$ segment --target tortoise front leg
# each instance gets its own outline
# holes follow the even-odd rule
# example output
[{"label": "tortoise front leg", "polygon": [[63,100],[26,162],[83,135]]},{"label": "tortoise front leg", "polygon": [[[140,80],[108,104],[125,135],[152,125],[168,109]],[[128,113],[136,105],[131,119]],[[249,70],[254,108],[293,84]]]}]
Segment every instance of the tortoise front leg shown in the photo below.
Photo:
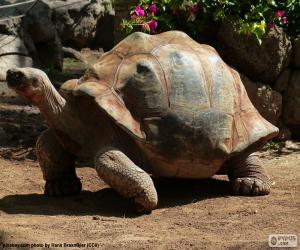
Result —
[{"label": "tortoise front leg", "polygon": [[136,208],[140,212],[149,212],[154,209],[157,205],[157,193],[152,180],[150,176],[143,170],[134,164],[124,153],[119,150],[115,149],[110,149],[102,151],[97,154],[95,160],[95,166],[99,176],[103,180],[120,194],[127,198],[133,199],[137,206]]},{"label": "tortoise front leg", "polygon": [[43,176],[46,181],[44,193],[50,196],[60,196],[76,194],[80,193],[82,187],[79,179],[76,175],[75,168],[75,162],[74,158],[70,153],[66,152],[61,144],[57,139],[54,133],[50,128],[41,134],[37,141],[36,146],[37,157],[43,174]]},{"label": "tortoise front leg", "polygon": [[265,195],[269,194],[272,185],[272,181],[267,175],[262,167],[260,160],[257,154],[253,153],[246,157],[242,158],[236,159],[228,163],[229,164],[228,175],[229,179],[232,181],[234,194],[239,195],[252,196]]}]

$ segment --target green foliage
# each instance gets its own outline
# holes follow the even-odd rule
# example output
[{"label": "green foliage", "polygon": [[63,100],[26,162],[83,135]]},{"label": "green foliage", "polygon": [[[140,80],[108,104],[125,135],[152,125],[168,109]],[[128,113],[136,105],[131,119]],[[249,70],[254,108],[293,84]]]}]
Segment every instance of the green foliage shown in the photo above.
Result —
[{"label": "green foliage", "polygon": [[275,151],[279,151],[285,146],[285,142],[275,142],[271,140],[272,141],[269,141],[262,147],[260,151],[268,151],[270,150]]},{"label": "green foliage", "polygon": [[104,6],[105,13],[109,13],[110,8],[111,4],[112,3],[108,0],[103,0],[102,3],[103,8]]},{"label": "green foliage", "polygon": [[[101,3],[104,8],[104,12],[109,14],[111,4],[113,7],[114,5],[114,0],[103,0],[102,3]],[[90,0],[90,3],[97,3],[97,0]]]},{"label": "green foliage", "polygon": [[53,74],[51,73],[55,72],[55,67],[53,65],[49,65],[43,68],[44,72],[48,75],[49,74]]},{"label": "green foliage", "polygon": [[[300,34],[300,0],[135,0],[132,4],[130,15],[127,19],[122,22],[123,29],[128,33],[136,31],[141,31],[151,33],[161,32],[174,29],[182,30],[194,37],[197,37],[197,34],[209,26],[212,22],[216,23],[225,20],[230,20],[234,22],[238,31],[244,34],[254,35],[257,39],[259,43],[267,31],[276,25],[282,27],[290,36],[295,36]],[[157,27],[151,27],[151,20],[157,21]],[[153,13],[153,4],[156,9]],[[152,4],[152,12],[150,7]]]}]

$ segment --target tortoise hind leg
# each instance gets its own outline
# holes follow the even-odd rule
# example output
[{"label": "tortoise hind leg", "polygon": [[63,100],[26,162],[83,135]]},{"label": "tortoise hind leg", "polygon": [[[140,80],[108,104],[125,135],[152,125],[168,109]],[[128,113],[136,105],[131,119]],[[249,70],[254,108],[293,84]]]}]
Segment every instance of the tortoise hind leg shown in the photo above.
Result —
[{"label": "tortoise hind leg", "polygon": [[254,153],[246,157],[233,160],[230,162],[228,162],[228,176],[232,183],[233,187],[233,191],[235,195],[255,196],[262,195],[266,195],[270,193],[272,182],[263,169],[259,157]]},{"label": "tortoise hind leg", "polygon": [[126,198],[133,199],[136,205],[137,212],[149,212],[155,208],[157,204],[157,194],[152,180],[150,176],[143,170],[137,166],[122,152],[116,149],[109,149],[102,152],[102,151],[97,154],[95,160],[95,166],[98,173],[99,177],[103,180],[120,194]]},{"label": "tortoise hind leg", "polygon": [[79,179],[76,175],[75,168],[75,159],[70,153],[66,152],[61,144],[57,139],[55,133],[50,129],[44,131],[38,139],[36,145],[36,150],[37,156],[43,175],[43,176],[46,181],[44,193],[50,196],[62,196],[76,194],[80,193],[82,187]]}]

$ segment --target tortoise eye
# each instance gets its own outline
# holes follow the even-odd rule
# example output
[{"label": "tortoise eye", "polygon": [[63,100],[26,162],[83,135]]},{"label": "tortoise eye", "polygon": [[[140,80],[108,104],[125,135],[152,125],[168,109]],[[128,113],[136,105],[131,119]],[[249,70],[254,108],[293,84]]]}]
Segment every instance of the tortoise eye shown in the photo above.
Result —
[{"label": "tortoise eye", "polygon": [[35,88],[39,87],[38,79],[33,79],[31,83],[31,85]]},{"label": "tortoise eye", "polygon": [[150,66],[148,62],[144,61],[140,62],[139,62],[136,67],[137,67],[137,73],[142,74],[146,74],[152,72],[151,66]]}]

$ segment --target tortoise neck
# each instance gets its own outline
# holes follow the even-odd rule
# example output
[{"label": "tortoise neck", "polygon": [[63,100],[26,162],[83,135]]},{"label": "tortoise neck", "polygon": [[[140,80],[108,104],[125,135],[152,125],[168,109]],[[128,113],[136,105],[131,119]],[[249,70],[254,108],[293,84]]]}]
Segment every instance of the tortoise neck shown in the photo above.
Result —
[{"label": "tortoise neck", "polygon": [[60,127],[61,119],[62,115],[65,111],[66,104],[66,100],[61,96],[51,83],[49,79],[43,79],[41,82],[42,93],[43,93],[40,97],[36,102],[36,104],[39,108],[41,112],[45,117],[45,118],[51,127],[56,128],[56,129]]}]

